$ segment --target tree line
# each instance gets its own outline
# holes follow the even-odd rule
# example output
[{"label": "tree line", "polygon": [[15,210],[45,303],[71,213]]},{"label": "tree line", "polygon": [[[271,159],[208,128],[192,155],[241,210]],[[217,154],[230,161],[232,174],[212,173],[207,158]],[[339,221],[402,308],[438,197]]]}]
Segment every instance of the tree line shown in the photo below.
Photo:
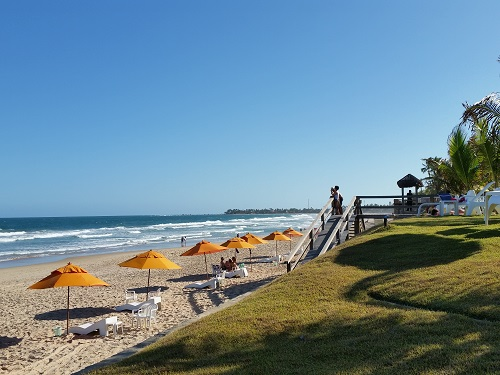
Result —
[{"label": "tree line", "polygon": [[273,214],[296,213],[318,213],[321,209],[310,208],[296,209],[298,208],[278,209],[268,208],[266,209],[229,209],[223,213],[226,214]]}]

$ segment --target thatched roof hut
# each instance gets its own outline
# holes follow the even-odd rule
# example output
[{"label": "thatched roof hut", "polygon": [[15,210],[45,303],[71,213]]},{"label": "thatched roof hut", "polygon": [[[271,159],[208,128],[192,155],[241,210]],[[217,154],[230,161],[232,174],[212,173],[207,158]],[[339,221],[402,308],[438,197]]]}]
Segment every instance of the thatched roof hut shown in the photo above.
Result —
[{"label": "thatched roof hut", "polygon": [[423,185],[422,181],[411,174],[407,174],[406,176],[401,179],[397,182],[398,187],[402,188],[407,188],[414,187],[417,189],[421,187],[423,187]]},{"label": "thatched roof hut", "polygon": [[[398,181],[397,180],[397,184],[401,189],[401,202],[405,202],[405,198],[404,189],[414,187],[415,189],[416,202],[418,202],[418,188],[424,187],[421,180],[410,174],[407,175]],[[412,206],[414,202],[412,196],[412,194],[410,189],[406,198],[406,205]]]}]

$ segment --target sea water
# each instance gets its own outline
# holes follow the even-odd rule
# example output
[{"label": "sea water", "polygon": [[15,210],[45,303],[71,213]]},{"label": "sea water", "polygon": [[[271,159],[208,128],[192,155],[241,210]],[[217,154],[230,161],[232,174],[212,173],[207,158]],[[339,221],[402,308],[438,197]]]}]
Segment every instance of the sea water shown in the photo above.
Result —
[{"label": "sea water", "polygon": [[117,252],[181,247],[180,238],[185,235],[189,247],[204,239],[213,243],[219,244],[239,234],[243,236],[247,231],[262,237],[276,230],[282,231],[289,227],[299,230],[308,228],[316,215],[312,214],[248,215],[237,215],[216,214],[212,215],[140,216],[49,217],[45,218],[0,218],[0,268],[56,261],[72,256],[79,256]]}]

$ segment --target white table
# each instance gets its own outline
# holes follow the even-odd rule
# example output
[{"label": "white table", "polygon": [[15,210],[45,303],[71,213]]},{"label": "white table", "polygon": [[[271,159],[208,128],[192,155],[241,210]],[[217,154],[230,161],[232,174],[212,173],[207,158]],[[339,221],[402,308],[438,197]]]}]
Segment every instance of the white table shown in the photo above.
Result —
[{"label": "white table", "polygon": [[484,214],[485,224],[488,225],[489,219],[490,204],[491,205],[500,205],[500,190],[493,190],[495,191],[490,191],[485,193],[485,208],[484,206],[485,211]]}]

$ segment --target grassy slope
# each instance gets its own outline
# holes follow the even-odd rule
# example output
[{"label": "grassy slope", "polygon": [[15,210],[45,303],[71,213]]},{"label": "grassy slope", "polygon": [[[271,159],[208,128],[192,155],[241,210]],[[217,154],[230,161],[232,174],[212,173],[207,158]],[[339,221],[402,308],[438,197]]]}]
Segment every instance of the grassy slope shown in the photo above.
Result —
[{"label": "grassy slope", "polygon": [[407,219],[393,222],[390,226],[356,238],[289,274],[262,288],[237,305],[210,316],[172,334],[133,357],[116,365],[99,370],[98,374],[290,374],[500,374],[500,221],[486,227],[479,218],[450,217],[452,218]]}]

